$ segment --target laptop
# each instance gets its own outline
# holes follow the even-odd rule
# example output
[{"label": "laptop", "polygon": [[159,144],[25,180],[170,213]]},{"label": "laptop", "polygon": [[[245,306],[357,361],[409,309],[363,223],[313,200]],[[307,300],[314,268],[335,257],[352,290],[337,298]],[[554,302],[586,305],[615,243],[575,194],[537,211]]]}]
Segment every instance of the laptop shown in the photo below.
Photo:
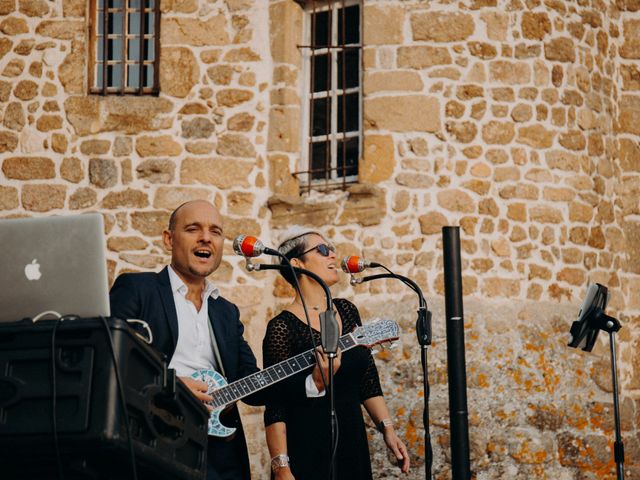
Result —
[{"label": "laptop", "polygon": [[[74,315],[82,317],[110,316],[107,273],[105,237],[102,214],[82,214],[69,216],[56,216],[0,220],[0,322],[20,321],[25,318],[36,318],[44,312],[51,311],[61,315]],[[57,315],[49,315],[42,318],[57,318]]]}]

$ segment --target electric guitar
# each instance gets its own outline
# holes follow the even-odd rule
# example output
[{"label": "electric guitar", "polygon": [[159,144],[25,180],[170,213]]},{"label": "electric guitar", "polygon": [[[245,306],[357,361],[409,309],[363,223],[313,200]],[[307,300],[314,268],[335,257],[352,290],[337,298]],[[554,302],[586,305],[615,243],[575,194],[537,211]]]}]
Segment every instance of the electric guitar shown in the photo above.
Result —
[{"label": "electric guitar", "polygon": [[[314,350],[310,349],[289,359],[285,360],[253,374],[228,384],[225,378],[219,373],[211,369],[202,369],[192,373],[191,378],[203,381],[208,384],[208,394],[212,396],[213,400],[207,403],[213,407],[208,424],[208,435],[220,437],[227,437],[234,433],[236,429],[224,426],[220,420],[220,415],[225,406],[287,378],[299,372],[313,367],[316,363]],[[389,320],[379,320],[356,328],[351,332],[340,337],[338,345],[343,352],[357,346],[371,347],[387,342],[391,343],[399,338],[399,328],[396,322]]]}]

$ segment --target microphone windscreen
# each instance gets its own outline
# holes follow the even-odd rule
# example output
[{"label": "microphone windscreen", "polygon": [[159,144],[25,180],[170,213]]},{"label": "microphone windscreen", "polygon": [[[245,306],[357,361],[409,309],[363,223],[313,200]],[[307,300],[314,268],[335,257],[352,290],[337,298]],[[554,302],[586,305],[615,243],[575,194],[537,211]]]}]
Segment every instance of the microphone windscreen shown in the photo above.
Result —
[{"label": "microphone windscreen", "polygon": [[341,263],[342,269],[345,273],[358,273],[363,270],[359,256],[350,256],[348,257],[344,257]]},{"label": "microphone windscreen", "polygon": [[257,237],[249,236],[245,236],[240,246],[242,253],[245,257],[252,257],[256,256],[255,246],[258,241]]}]

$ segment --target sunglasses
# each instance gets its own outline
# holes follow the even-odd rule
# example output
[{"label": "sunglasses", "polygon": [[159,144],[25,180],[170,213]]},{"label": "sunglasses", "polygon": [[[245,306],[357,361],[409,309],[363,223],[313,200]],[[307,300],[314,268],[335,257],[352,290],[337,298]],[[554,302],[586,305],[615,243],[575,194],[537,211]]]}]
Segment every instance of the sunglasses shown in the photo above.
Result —
[{"label": "sunglasses", "polygon": [[322,243],[324,244],[319,244],[305,251],[300,254],[300,257],[314,250],[317,250],[322,256],[327,257],[330,255],[330,251],[335,253],[335,246]]}]

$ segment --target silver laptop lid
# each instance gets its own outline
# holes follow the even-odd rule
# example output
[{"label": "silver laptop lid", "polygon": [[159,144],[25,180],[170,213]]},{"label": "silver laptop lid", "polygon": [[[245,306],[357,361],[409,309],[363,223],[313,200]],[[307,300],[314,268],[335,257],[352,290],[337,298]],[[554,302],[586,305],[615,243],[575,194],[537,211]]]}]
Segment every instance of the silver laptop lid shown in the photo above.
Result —
[{"label": "silver laptop lid", "polygon": [[33,318],[43,312],[51,310],[63,315],[77,315],[81,317],[109,316],[108,282],[105,251],[105,239],[102,216],[98,214],[83,214],[70,216],[56,216],[0,220],[0,312],[0,322],[18,321],[26,317]]}]

